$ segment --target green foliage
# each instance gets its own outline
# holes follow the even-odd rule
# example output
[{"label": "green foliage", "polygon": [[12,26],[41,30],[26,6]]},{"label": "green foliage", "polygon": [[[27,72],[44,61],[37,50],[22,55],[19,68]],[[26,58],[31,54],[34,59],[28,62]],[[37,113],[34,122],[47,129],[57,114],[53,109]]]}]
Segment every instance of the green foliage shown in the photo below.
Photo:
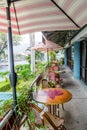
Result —
[{"label": "green foliage", "polygon": [[28,115],[31,122],[35,122],[35,116],[34,111],[30,111]]},{"label": "green foliage", "polygon": [[[16,67],[16,71],[18,76],[18,80],[16,88],[18,93],[19,93],[18,98],[19,115],[22,115],[23,112],[27,112],[29,115],[28,111],[29,113],[28,109],[29,111],[29,103],[30,99],[31,91],[33,91],[33,87],[32,89],[30,88],[29,87],[33,80],[34,80],[35,76],[39,75],[37,74],[41,72],[42,72],[42,71],[45,66],[45,64],[39,63],[36,64],[38,70],[37,73],[33,74],[31,74],[30,69],[30,65],[26,64],[28,65],[17,65]],[[13,106],[13,101],[11,100],[7,101],[6,101],[0,109],[0,115],[3,114],[9,110],[7,108],[11,109]],[[10,82],[8,79],[6,83],[6,81],[0,82],[0,91],[4,91],[3,92],[7,91],[11,91],[12,87],[11,88]]]},{"label": "green foliage", "polygon": [[19,91],[20,93],[26,90],[27,88],[28,87],[29,87],[30,82],[22,80],[19,80],[17,83],[16,89],[18,93]]},{"label": "green foliage", "polygon": [[7,112],[13,108],[13,100],[11,99],[7,100],[6,100],[0,108],[0,115],[1,117],[7,113],[5,112]]},{"label": "green foliage", "polygon": [[3,41],[7,41],[7,36],[6,35],[8,34],[0,32],[0,43],[3,43]]},{"label": "green foliage", "polygon": [[29,64],[31,60],[31,56],[29,55],[27,57],[26,55],[26,60],[27,60]]},{"label": "green foliage", "polygon": [[46,63],[37,62],[36,67],[36,73],[39,74],[43,71],[46,65]]},{"label": "green foliage", "polygon": [[21,36],[17,35],[13,35],[13,44],[15,45],[19,45],[21,40]]},{"label": "green foliage", "polygon": [[0,76],[4,77],[5,76],[9,74],[9,72],[7,71],[5,72],[0,72]]},{"label": "green foliage", "polygon": [[34,74],[31,74],[29,71],[29,69],[25,69],[27,70],[22,70],[20,74],[20,78],[25,79],[23,80],[27,80],[31,77],[29,76],[34,77]]},{"label": "green foliage", "polygon": [[42,125],[40,126],[40,130],[47,130],[47,127]]},{"label": "green foliage", "polygon": [[[18,97],[18,114],[21,118],[24,113],[28,116],[28,119],[26,119],[31,121],[29,122],[35,123],[35,114],[33,110],[29,107],[29,103],[32,102],[32,92],[35,91],[31,88],[29,88],[27,89],[21,93]],[[45,127],[41,125],[39,126],[40,130],[46,130],[46,127]],[[31,129],[34,130],[35,129],[33,125],[32,124]],[[26,122],[27,124],[27,121]]]},{"label": "green foliage", "polygon": [[21,64],[23,65],[19,64],[18,66],[17,64],[15,68],[17,73],[20,73],[22,71],[20,70],[29,69],[30,71],[30,64],[24,64],[26,65]]},{"label": "green foliage", "polygon": [[[1,33],[0,31],[0,57],[3,58],[3,57],[6,58],[7,56],[7,54],[5,54],[5,50],[7,47],[7,34],[5,33]],[[15,45],[19,45],[21,40],[21,36],[17,35],[13,35],[13,44]]]},{"label": "green foliage", "polygon": [[0,91],[4,92],[5,91],[9,91],[11,88],[10,81],[9,80],[7,81],[0,82]]},{"label": "green foliage", "polygon": [[31,74],[30,67],[30,65],[28,64],[24,65],[18,65],[16,66],[16,70],[18,74],[19,79],[23,80],[21,79],[26,80],[24,81],[31,79],[29,78],[34,78],[36,76],[33,74]]},{"label": "green foliage", "polygon": [[35,54],[35,59],[38,60],[42,60],[40,59],[44,56],[43,55],[40,51],[36,51]]},{"label": "green foliage", "polygon": [[[30,70],[30,65],[29,64],[25,65],[18,65],[16,66],[16,70],[18,77],[17,87],[17,91],[21,92],[23,89],[23,91],[29,86],[36,76],[42,72],[46,64],[41,64],[43,63],[39,62],[36,64],[37,72],[36,70],[35,74],[32,74]],[[3,92],[7,91],[11,91],[12,87],[11,87],[9,79],[8,79],[5,81],[0,82],[0,91],[4,91]],[[0,74],[1,75],[4,77],[10,72],[3,72],[1,73]]]},{"label": "green foliage", "polygon": [[28,93],[25,94],[24,92],[22,93],[18,96],[18,105],[19,111],[18,112],[26,113],[29,109],[29,104],[28,103],[29,97]]},{"label": "green foliage", "polygon": [[63,65],[64,63],[64,58],[62,58],[58,61],[59,65]]},{"label": "green foliage", "polygon": [[56,60],[56,52],[49,52],[50,57],[51,61]]},{"label": "green foliage", "polygon": [[5,72],[0,72],[0,77],[1,77],[6,80],[5,81],[9,80],[8,79],[9,72],[7,71]]},{"label": "green foliage", "polygon": [[51,79],[48,83],[48,88],[55,88],[55,82],[52,80]]},{"label": "green foliage", "polygon": [[27,89],[21,93],[19,94],[18,99],[18,105],[19,111],[18,111],[20,115],[20,111],[22,113],[24,113],[28,114],[30,110],[29,105],[30,100],[31,102],[31,95],[33,91],[33,88],[29,88]]}]

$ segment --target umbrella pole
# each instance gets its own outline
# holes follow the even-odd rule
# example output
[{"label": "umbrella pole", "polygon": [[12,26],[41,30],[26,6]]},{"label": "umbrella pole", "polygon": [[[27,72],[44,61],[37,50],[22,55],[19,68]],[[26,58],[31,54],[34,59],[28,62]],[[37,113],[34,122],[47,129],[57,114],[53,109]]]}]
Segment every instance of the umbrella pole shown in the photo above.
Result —
[{"label": "umbrella pole", "polygon": [[14,104],[14,113],[16,118],[17,114],[17,101],[16,90],[17,76],[17,75],[14,70],[14,62],[13,49],[12,36],[11,24],[10,11],[10,7],[9,4],[7,8],[6,6],[7,15],[8,25],[8,41],[9,51],[9,55],[10,69],[10,75],[9,76],[11,85],[12,85],[13,96]]}]

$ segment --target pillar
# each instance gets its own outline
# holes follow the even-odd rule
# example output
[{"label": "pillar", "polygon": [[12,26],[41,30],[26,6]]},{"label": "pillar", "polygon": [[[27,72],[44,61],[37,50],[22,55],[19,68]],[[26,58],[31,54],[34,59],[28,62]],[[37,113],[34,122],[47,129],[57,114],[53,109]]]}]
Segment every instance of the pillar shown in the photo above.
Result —
[{"label": "pillar", "polygon": [[74,45],[74,77],[78,79],[80,79],[80,42],[75,42]]},{"label": "pillar", "polygon": [[64,51],[64,63],[67,67],[67,47]]},{"label": "pillar", "polygon": [[[31,50],[31,72],[34,73],[35,71],[35,50]],[[28,36],[30,36],[30,43],[31,47],[35,45],[35,35],[36,34],[32,33]]]}]

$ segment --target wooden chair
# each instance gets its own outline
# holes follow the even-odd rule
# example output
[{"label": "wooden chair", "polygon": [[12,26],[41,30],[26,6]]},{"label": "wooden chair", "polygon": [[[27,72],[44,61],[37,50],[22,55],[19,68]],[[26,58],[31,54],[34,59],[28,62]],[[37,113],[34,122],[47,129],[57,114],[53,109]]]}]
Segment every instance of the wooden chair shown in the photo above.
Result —
[{"label": "wooden chair", "polygon": [[42,88],[47,88],[48,87],[48,83],[47,79],[42,79]]},{"label": "wooden chair", "polygon": [[[28,116],[24,114],[20,120],[18,115],[15,120],[14,112],[15,111],[11,110],[7,113],[6,113],[2,120],[0,122],[0,130],[22,130],[22,126],[23,126],[26,120],[28,120]],[[28,121],[28,128],[30,128],[30,125]]]},{"label": "wooden chair", "polygon": [[[40,123],[42,122],[42,126],[43,125],[47,126],[47,130],[66,130],[66,129],[64,125],[64,119],[59,118],[55,116],[48,112],[43,112],[43,109],[39,108],[38,106],[33,103],[30,104],[31,107],[34,111],[40,113],[38,115],[41,113],[43,113],[42,117],[44,118],[41,118],[41,122]],[[40,124],[36,124],[40,122],[39,121],[35,122],[34,125],[38,128],[39,128],[38,125]],[[39,119],[40,117],[41,116],[37,117],[39,116],[36,117],[38,121],[38,117]]]},{"label": "wooden chair", "polygon": [[41,73],[37,79],[36,82],[36,86],[39,86],[41,82],[43,77],[43,73]]},{"label": "wooden chair", "polygon": [[11,110],[10,111],[6,113],[0,123],[0,130],[12,130],[12,128],[14,127],[14,128],[13,130],[18,130],[16,129],[14,129],[17,127],[16,126],[15,122],[14,124],[15,121],[14,112],[15,111]]}]

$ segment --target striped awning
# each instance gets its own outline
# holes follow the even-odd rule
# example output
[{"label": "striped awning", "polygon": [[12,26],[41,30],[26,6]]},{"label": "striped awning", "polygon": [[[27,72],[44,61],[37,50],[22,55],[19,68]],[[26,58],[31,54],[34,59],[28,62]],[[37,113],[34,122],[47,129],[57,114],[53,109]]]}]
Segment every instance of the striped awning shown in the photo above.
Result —
[{"label": "striped awning", "polygon": [[[11,5],[10,12],[11,10],[11,18],[12,30],[14,34],[23,34],[40,31],[46,31],[63,30],[73,30],[78,29],[85,25],[87,22],[87,0],[12,0]],[[8,22],[7,23],[6,12],[6,8],[0,6],[0,32],[7,32]]]}]

